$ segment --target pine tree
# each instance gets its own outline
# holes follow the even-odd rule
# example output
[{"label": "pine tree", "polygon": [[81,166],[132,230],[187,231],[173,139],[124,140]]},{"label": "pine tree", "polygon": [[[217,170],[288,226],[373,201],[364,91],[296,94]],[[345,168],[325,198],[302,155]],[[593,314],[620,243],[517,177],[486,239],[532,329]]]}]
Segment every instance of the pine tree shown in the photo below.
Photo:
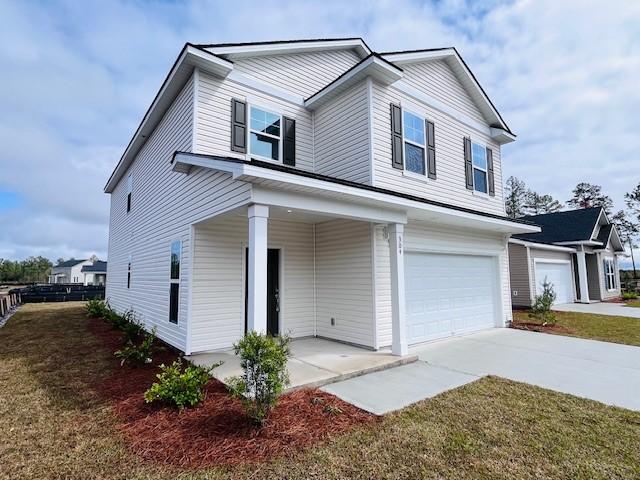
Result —
[{"label": "pine tree", "polygon": [[601,192],[601,186],[590,184],[585,182],[581,182],[576,185],[572,192],[573,197],[567,201],[568,205],[574,208],[581,208],[602,207],[607,215],[610,215],[613,206],[613,202],[611,198]]},{"label": "pine tree", "polygon": [[564,207],[561,203],[548,194],[541,195],[536,192],[529,190],[526,195],[525,211],[529,215],[537,215],[541,214],[554,213],[563,209]]},{"label": "pine tree", "polygon": [[524,182],[513,176],[511,176],[506,180],[505,195],[505,207],[507,215],[512,218],[522,217],[525,213],[525,206],[527,190]]}]

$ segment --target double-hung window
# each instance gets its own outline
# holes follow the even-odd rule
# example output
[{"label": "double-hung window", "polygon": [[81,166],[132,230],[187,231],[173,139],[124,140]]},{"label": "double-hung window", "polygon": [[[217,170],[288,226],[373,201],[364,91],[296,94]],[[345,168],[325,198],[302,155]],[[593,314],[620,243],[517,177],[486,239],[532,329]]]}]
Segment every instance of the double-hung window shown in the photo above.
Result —
[{"label": "double-hung window", "polygon": [[179,296],[180,274],[181,252],[181,241],[175,241],[171,243],[170,258],[170,285],[169,318],[169,322],[176,324],[178,323],[179,307]]},{"label": "double-hung window", "polygon": [[407,171],[425,175],[425,153],[426,147],[425,120],[403,109],[403,126],[404,148],[405,168]]},{"label": "double-hung window", "polygon": [[249,139],[250,154],[259,157],[270,160],[280,161],[281,131],[281,115],[258,107],[250,106],[250,112]]},{"label": "double-hung window", "polygon": [[479,192],[484,193],[488,193],[488,169],[486,148],[479,144],[472,142],[472,146],[471,151],[472,155],[473,177],[473,190]]},{"label": "double-hung window", "polygon": [[610,258],[604,258],[604,266],[605,282],[607,290],[611,291],[616,289],[615,268],[614,260]]}]

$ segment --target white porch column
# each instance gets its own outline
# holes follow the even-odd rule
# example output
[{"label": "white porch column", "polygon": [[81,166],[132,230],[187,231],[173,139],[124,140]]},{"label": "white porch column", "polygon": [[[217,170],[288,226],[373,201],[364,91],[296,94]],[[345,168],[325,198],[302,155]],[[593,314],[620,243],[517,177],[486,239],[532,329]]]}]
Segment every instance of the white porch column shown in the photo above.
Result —
[{"label": "white porch column", "polygon": [[405,307],[405,287],[404,264],[404,224],[390,224],[389,229],[391,274],[392,304],[392,354],[401,356],[408,354],[408,348],[406,334]]},{"label": "white porch column", "polygon": [[248,263],[248,275],[247,284],[248,288],[247,313],[247,328],[262,334],[266,333],[267,326],[267,232],[269,209],[266,205],[253,204],[248,209],[249,228],[248,233],[249,246]]},{"label": "white porch column", "polygon": [[587,274],[586,257],[583,246],[581,249],[576,252],[577,260],[578,273],[580,292],[580,303],[589,303],[588,283]]}]

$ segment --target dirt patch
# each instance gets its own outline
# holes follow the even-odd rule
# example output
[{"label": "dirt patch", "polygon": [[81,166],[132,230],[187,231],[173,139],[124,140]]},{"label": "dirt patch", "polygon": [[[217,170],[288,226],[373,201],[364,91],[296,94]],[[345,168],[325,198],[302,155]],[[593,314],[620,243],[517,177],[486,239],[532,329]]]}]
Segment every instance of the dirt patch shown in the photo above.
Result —
[{"label": "dirt patch", "polygon": [[[167,346],[155,354],[153,364],[137,367],[126,365],[120,368],[118,360],[114,358],[113,372],[97,387],[100,394],[110,402],[119,420],[118,426],[131,450],[147,461],[190,468],[234,465],[268,460],[298,451],[359,425],[377,421],[377,417],[318,389],[302,389],[283,395],[269,417],[266,426],[257,428],[250,424],[239,401],[231,397],[222,383],[212,378],[206,388],[206,398],[200,406],[180,412],[170,408],[146,404],[143,399],[143,392],[154,382],[160,363],[171,363],[179,353]],[[114,351],[122,346],[122,335],[98,319],[91,319],[89,331],[101,339],[105,347]]]},{"label": "dirt patch", "polygon": [[550,325],[543,325],[538,323],[532,322],[515,321],[511,323],[511,328],[530,331],[540,332],[545,333],[568,334],[576,333],[574,331],[564,326],[558,324]]}]

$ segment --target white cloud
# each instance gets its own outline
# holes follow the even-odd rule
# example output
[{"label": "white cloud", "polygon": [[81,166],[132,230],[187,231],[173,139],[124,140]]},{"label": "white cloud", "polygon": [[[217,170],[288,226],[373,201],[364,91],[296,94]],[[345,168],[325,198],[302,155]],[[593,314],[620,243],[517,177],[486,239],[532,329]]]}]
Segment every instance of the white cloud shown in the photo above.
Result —
[{"label": "white cloud", "polygon": [[639,182],[637,153],[640,149],[637,120],[640,109],[640,28],[640,2],[555,1],[479,2],[449,0],[432,3],[407,1],[250,1],[132,2],[14,2],[0,0],[0,61],[4,67],[0,82],[0,189],[18,193],[25,198],[21,210],[0,210],[0,225],[11,222],[11,228],[0,230],[0,256],[18,257],[30,254],[81,256],[95,252],[105,256],[107,241],[108,197],[101,192],[105,182],[185,40],[200,43],[312,37],[361,36],[377,51],[455,45],[465,58],[519,139],[504,149],[505,173],[517,175],[541,193],[550,193],[564,202],[578,181],[598,182],[621,208],[623,194]]}]

